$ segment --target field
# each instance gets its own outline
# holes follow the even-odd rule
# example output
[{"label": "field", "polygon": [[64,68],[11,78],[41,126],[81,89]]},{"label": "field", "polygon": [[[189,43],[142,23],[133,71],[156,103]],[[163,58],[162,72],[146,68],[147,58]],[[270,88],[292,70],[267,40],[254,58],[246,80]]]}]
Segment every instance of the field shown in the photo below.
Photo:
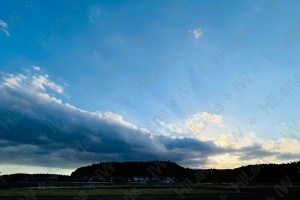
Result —
[{"label": "field", "polygon": [[274,198],[274,200],[279,199],[300,200],[300,186],[295,186],[292,188],[286,188],[286,191],[280,189],[278,194],[274,190],[273,186],[252,186],[240,187],[241,191],[239,192],[233,189],[229,186],[211,186],[191,188],[181,193],[183,196],[178,195],[175,190],[179,191],[183,189],[177,186],[172,188],[163,186],[159,187],[152,187],[148,188],[135,186],[130,187],[126,186],[120,186],[118,187],[114,186],[112,187],[99,187],[95,188],[81,187],[52,187],[50,188],[46,187],[42,189],[38,188],[26,188],[4,189],[0,189],[0,199],[10,200],[35,199],[49,200],[51,199],[64,200],[73,199],[71,200],[104,199],[110,199],[114,200],[119,199],[139,199],[143,200],[160,199],[168,200],[169,199],[206,199],[211,200],[215,199],[222,200],[230,200],[241,199],[245,200],[256,199],[270,199]]},{"label": "field", "polygon": [[[2,197],[17,196],[24,196],[24,194],[34,194],[37,196],[76,196],[81,192],[83,196],[85,194],[89,196],[94,196],[113,195],[124,196],[128,194],[130,194],[130,190],[139,195],[176,195],[175,188],[173,189],[167,189],[161,188],[162,189],[157,188],[153,189],[146,188],[148,189],[98,189],[79,188],[75,189],[18,189],[4,190],[0,190],[0,196]],[[188,194],[223,194],[226,190],[218,189],[194,189]],[[235,193],[237,192],[231,191],[226,191],[226,193]],[[180,190],[179,187],[178,190]]]}]

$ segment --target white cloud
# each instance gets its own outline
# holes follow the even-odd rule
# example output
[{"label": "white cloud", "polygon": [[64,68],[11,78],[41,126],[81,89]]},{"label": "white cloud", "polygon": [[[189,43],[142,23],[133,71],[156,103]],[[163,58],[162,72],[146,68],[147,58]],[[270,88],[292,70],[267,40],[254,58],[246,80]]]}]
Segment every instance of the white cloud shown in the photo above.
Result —
[{"label": "white cloud", "polygon": [[[212,141],[212,137],[204,137],[203,133],[209,128],[216,127],[221,127],[225,126],[221,123],[223,119],[222,115],[215,114],[208,112],[199,112],[201,113],[196,113],[191,115],[172,123],[168,123],[166,124],[160,123],[163,127],[164,132],[169,132],[172,137],[176,137],[181,138],[184,136],[186,137],[190,137],[194,138],[196,136],[191,133],[191,131],[194,133],[198,132],[199,137],[197,138],[199,139],[207,141]],[[201,134],[201,139],[200,137]]]},{"label": "white cloud", "polygon": [[7,36],[10,36],[10,34],[7,29],[8,29],[8,27],[7,23],[1,20],[0,21],[0,30],[4,32]]},{"label": "white cloud", "polygon": [[133,124],[125,121],[122,116],[115,113],[109,112],[105,112],[104,114],[104,118],[107,119],[108,119],[108,121],[119,124],[121,124],[129,128],[131,128],[137,130],[138,128]]},{"label": "white cloud", "polygon": [[5,21],[0,20],[0,26],[4,27],[2,28],[7,28],[7,23],[3,22]]},{"label": "white cloud", "polygon": [[40,67],[36,66],[32,66],[33,69],[37,71],[40,71]]},{"label": "white cloud", "polygon": [[11,86],[19,88],[22,87],[22,83],[25,79],[26,81],[26,76],[25,76],[21,74],[14,75],[10,74],[6,73],[8,74],[5,74],[2,78],[3,81]]},{"label": "white cloud", "polygon": [[57,92],[58,93],[63,93],[64,89],[64,87],[55,83],[49,79],[48,75],[41,75],[37,74],[33,75],[27,75],[27,76],[20,74],[13,75],[8,73],[6,73],[1,77],[4,82],[5,83],[11,85],[9,86],[15,87],[21,89],[25,89],[32,92],[36,92],[40,93],[45,96],[46,88],[44,87],[47,87]]},{"label": "white cloud", "polygon": [[208,112],[202,112],[201,115],[201,117],[203,121],[207,121],[211,123],[218,124],[222,121],[222,117],[221,115],[206,113]]},{"label": "white cloud", "polygon": [[182,127],[181,129],[177,124],[173,123],[167,125],[169,130],[173,132],[182,133],[183,133]]},{"label": "white cloud", "polygon": [[191,31],[188,32],[191,33],[192,33],[194,38],[198,40],[202,34],[202,32],[201,28],[197,28]]},{"label": "white cloud", "polygon": [[185,119],[184,123],[187,128],[194,124],[200,128],[200,129],[204,129],[205,127],[210,125],[213,124],[220,124],[222,120],[222,116],[220,115],[215,114],[211,114],[207,112],[201,112],[203,113],[198,113],[194,114],[190,117],[187,119]]},{"label": "white cloud", "polygon": [[35,75],[33,76],[32,77],[32,82],[31,82],[34,87],[43,91],[45,91],[45,87],[43,86],[46,86],[55,91],[59,93],[63,93],[64,87],[56,84],[48,78],[48,75]]}]

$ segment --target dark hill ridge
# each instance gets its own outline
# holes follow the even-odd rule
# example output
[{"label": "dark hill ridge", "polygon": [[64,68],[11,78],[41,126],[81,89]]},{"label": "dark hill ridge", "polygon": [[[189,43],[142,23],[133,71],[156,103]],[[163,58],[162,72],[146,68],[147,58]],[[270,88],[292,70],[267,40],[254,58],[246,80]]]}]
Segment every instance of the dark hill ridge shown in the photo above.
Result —
[{"label": "dark hill ridge", "polygon": [[187,175],[191,176],[194,170],[186,169],[173,162],[167,161],[150,161],[148,162],[107,162],[96,164],[79,168],[72,173],[70,177],[81,177],[86,176],[93,177],[97,176],[101,180],[107,180],[112,177],[132,178],[140,176],[141,177],[161,178],[164,177],[174,177],[178,179],[184,179]]},{"label": "dark hill ridge", "polygon": [[16,174],[0,176],[0,188],[8,186],[9,183],[14,183],[18,181],[27,182],[51,181],[60,182],[88,182],[92,181],[99,182],[123,183],[130,182],[139,182],[144,181],[149,182],[170,183],[186,181],[188,179],[194,183],[199,181],[201,183],[232,183],[242,185],[262,183],[279,183],[283,180],[286,182],[291,182],[294,184],[300,184],[300,162],[292,162],[284,164],[270,164],[250,165],[232,169],[196,169],[184,168],[173,162],[167,161],[150,161],[148,162],[104,162],[83,167],[76,169],[70,176],[50,174]]},{"label": "dark hill ridge", "polygon": [[187,178],[193,181],[196,181],[212,183],[223,183],[236,182],[241,180],[244,182],[258,183],[279,182],[287,177],[293,182],[300,183],[300,161],[283,164],[270,164],[250,165],[232,169],[194,169],[184,168],[173,162],[167,161],[151,161],[149,162],[105,162],[79,168],[71,174],[71,178],[89,177],[99,181],[107,181],[112,180],[112,178],[126,181],[135,177],[147,177],[150,179],[170,177],[177,181],[182,181]]}]

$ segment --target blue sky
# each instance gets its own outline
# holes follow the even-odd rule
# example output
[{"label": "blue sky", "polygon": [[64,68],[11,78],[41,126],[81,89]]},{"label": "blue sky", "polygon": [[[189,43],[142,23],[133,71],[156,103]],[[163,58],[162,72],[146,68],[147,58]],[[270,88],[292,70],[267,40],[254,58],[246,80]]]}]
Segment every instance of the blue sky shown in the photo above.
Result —
[{"label": "blue sky", "polygon": [[[170,159],[184,166],[204,168],[208,167],[227,168],[259,162],[264,158],[271,162],[286,162],[299,159],[300,147],[300,128],[299,103],[300,73],[299,69],[300,31],[299,1],[198,1],[194,0],[158,1],[98,1],[86,0],[54,1],[14,1],[1,2],[0,23],[0,115],[0,148],[3,153],[0,157],[0,170],[4,173],[14,166],[22,166],[22,169],[9,170],[17,172],[47,172],[56,168],[66,175],[77,167],[96,162],[114,160],[116,154],[122,155],[124,160],[139,160]],[[85,148],[76,153],[76,159],[70,160],[63,166],[53,164],[67,159],[83,141],[89,141]],[[24,152],[24,148],[32,153],[21,160],[12,159]],[[213,160],[219,164],[210,165]]]}]

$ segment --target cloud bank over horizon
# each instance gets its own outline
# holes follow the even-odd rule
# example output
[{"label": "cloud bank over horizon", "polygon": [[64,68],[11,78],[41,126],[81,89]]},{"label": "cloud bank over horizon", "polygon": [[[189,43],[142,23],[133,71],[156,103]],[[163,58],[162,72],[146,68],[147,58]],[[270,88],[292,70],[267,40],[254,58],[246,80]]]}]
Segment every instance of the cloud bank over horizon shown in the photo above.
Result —
[{"label": "cloud bank over horizon", "polygon": [[[77,108],[55,97],[52,93],[64,95],[64,87],[52,81],[48,75],[35,71],[33,73],[28,70],[27,74],[17,74],[1,73],[0,94],[0,115],[3,116],[0,121],[0,140],[1,162],[10,165],[22,165],[72,169],[85,165],[102,161],[114,161],[117,154],[122,155],[123,161],[169,160],[188,167],[211,167],[220,168],[237,167],[242,163],[259,162],[263,156],[266,160],[281,161],[297,159],[300,152],[300,148],[287,149],[288,143],[282,137],[279,141],[265,140],[258,140],[254,133],[249,133],[242,145],[233,145],[227,142],[222,133],[217,134],[215,138],[204,137],[198,138],[183,134],[189,132],[185,125],[194,122],[203,127],[203,119],[211,119],[211,124],[221,125],[222,116],[210,114],[206,112],[197,113],[182,121],[171,124],[165,124],[166,134],[150,131],[143,127],[138,127],[134,124],[125,120],[121,115],[108,111],[96,111],[92,112]],[[273,143],[278,145],[278,151],[271,147]],[[295,139],[293,142],[299,143]],[[211,165],[214,160],[214,166]]]}]

